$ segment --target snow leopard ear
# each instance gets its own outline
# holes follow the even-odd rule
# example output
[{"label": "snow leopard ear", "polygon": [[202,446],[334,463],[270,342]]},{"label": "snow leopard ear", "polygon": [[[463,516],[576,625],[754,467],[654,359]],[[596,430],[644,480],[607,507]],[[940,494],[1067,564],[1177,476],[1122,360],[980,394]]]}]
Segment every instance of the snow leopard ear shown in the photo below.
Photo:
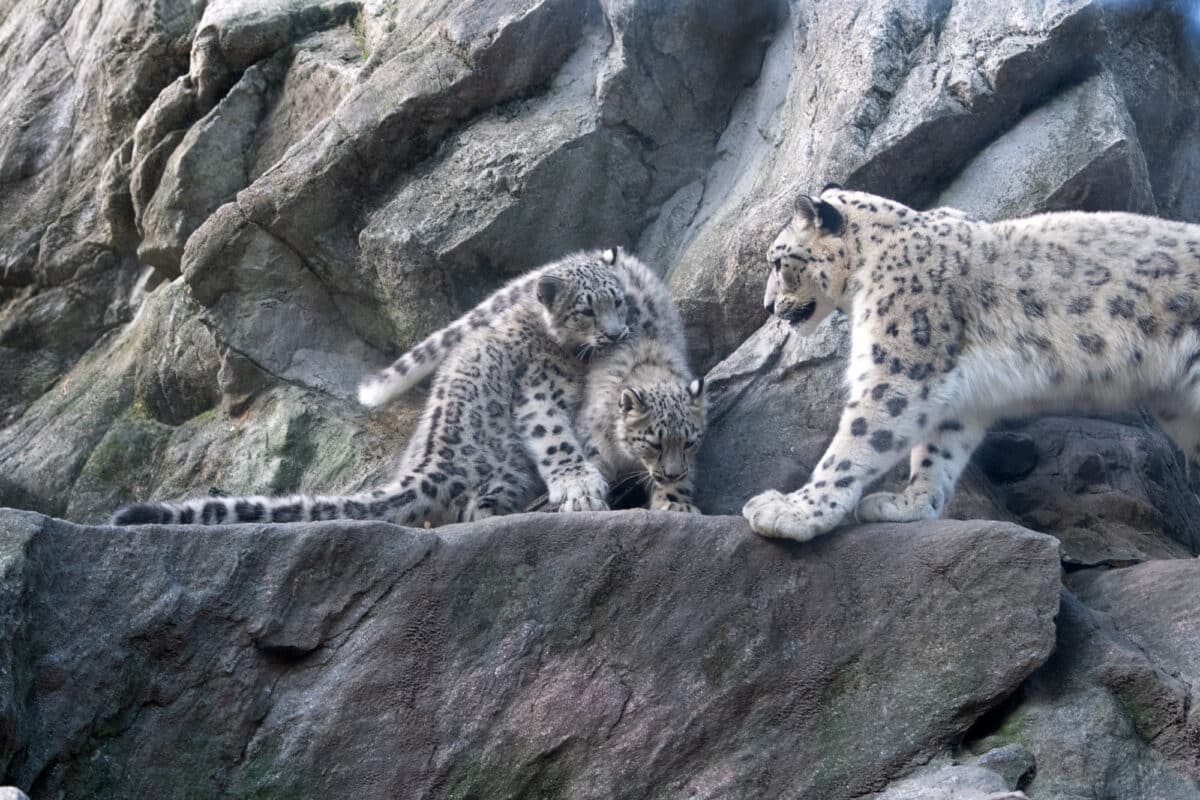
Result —
[{"label": "snow leopard ear", "polygon": [[693,400],[698,400],[702,398],[705,390],[705,381],[703,377],[696,379],[689,383],[687,389],[690,396]]},{"label": "snow leopard ear", "polygon": [[565,290],[567,285],[566,281],[554,276],[546,275],[538,279],[536,287],[536,292],[538,300],[547,308],[552,308],[556,300],[559,296]]},{"label": "snow leopard ear", "polygon": [[618,248],[610,248],[602,251],[602,258],[605,263],[611,265],[616,265],[618,258]]},{"label": "snow leopard ear", "polygon": [[804,220],[809,223],[814,223],[817,217],[816,206],[812,197],[808,195],[800,195],[796,200],[794,204],[794,212]]},{"label": "snow leopard ear", "polygon": [[845,221],[841,213],[830,204],[821,200],[815,200],[807,195],[801,195],[796,202],[795,211],[803,219],[822,233],[838,236],[844,231]]},{"label": "snow leopard ear", "polygon": [[622,413],[626,415],[641,414],[645,409],[645,400],[641,391],[637,389],[626,388],[621,391],[619,403]]}]

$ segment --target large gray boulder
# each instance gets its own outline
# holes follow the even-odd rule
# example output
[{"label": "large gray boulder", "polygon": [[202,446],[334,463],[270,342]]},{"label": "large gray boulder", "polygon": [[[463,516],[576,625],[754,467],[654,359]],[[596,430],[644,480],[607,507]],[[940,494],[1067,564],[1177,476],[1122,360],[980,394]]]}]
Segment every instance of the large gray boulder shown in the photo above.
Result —
[{"label": "large gray boulder", "polygon": [[1002,744],[1018,744],[1034,754],[1038,768],[1026,791],[1035,798],[1155,798],[1159,800],[1195,800],[1200,797],[1200,718],[1197,714],[1200,654],[1200,604],[1196,590],[1200,576],[1200,560],[1154,561],[1120,570],[1088,570],[1069,575],[1059,616],[1055,654],[1026,684],[1002,713],[993,714],[974,731],[980,737],[968,746],[984,751]]},{"label": "large gray boulder", "polygon": [[573,798],[639,796],[851,798],[882,787],[908,763],[929,757],[967,730],[983,711],[1013,691],[1051,654],[1060,583],[1054,539],[1004,524],[970,523],[867,527],[801,547],[759,539],[740,519],[632,512],[591,515],[522,515],[426,532],[372,523],[208,528],[83,528],[30,513],[0,512],[0,774],[37,796],[171,797],[179,787],[207,796],[522,797],[546,793]]}]

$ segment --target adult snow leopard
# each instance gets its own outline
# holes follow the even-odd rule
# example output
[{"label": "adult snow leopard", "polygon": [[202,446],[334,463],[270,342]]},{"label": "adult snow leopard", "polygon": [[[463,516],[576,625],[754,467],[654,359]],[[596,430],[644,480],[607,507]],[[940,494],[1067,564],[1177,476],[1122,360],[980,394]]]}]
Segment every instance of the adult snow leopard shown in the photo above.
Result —
[{"label": "adult snow leopard", "polygon": [[432,387],[424,414],[408,446],[396,479],[384,488],[349,496],[321,496],[204,498],[176,504],[139,504],[118,510],[113,524],[241,522],[379,518],[409,524],[467,521],[521,510],[545,488],[553,506],[569,511],[606,509],[607,484],[599,470],[587,461],[573,425],[581,401],[587,364],[576,355],[614,344],[629,335],[624,283],[613,267],[613,251],[574,254],[538,272],[531,296],[517,298],[488,325],[470,331],[449,351]]},{"label": "adult snow leopard", "polygon": [[[1143,403],[1192,460],[1200,451],[1200,227],[1125,213],[1060,212],[988,223],[943,208],[924,213],[874,195],[832,187],[815,198],[800,197],[795,215],[767,252],[771,270],[763,300],[767,310],[809,333],[835,308],[849,314],[853,338],[846,379],[850,390],[835,436],[804,488],[787,495],[772,490],[752,498],[742,510],[754,530],[767,536],[806,540],[832,529],[853,511],[860,521],[910,521],[937,517],[946,505],[969,457],[995,419],[1047,410],[1079,409],[1116,410]],[[912,477],[903,492],[862,495],[865,487],[908,452]]]}]

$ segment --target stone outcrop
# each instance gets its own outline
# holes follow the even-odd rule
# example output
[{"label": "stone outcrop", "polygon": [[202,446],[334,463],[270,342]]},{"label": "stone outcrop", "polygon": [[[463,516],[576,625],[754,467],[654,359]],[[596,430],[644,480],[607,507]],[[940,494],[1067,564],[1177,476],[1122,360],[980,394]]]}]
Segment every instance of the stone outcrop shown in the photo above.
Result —
[{"label": "stone outcrop", "polygon": [[849,799],[880,788],[906,765],[937,753],[1040,666],[1051,652],[1060,585],[1057,546],[1052,538],[990,522],[868,527],[808,545],[782,545],[752,536],[742,519],[634,512],[576,515],[523,515],[426,532],[378,524],[210,528],[85,529],[30,513],[0,513],[0,678],[0,771],[37,796],[169,797],[178,785],[205,796],[528,797],[693,796],[706,798],[790,795]]},{"label": "stone outcrop", "polygon": [[1058,622],[1056,653],[1029,681],[1008,707],[995,713],[977,732],[983,735],[967,746],[985,751],[1002,744],[1017,744],[1034,754],[1038,771],[1026,788],[1031,797],[1149,797],[1171,800],[1197,797],[1200,778],[1200,718],[1197,714],[1200,654],[1200,605],[1195,588],[1200,577],[1200,562],[1194,559],[1151,562],[1112,571],[1088,570],[1069,575]]}]

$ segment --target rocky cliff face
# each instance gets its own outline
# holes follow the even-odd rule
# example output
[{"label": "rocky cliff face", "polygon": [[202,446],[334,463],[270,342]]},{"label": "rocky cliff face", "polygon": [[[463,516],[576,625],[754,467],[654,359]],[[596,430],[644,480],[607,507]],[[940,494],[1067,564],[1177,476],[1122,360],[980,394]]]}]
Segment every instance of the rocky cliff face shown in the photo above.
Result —
[{"label": "rocky cliff face", "polygon": [[[125,500],[206,493],[358,488],[386,473],[422,401],[366,415],[350,400],[355,381],[516,273],[575,248],[624,244],[666,275],[690,327],[694,364],[710,372],[713,412],[699,499],[708,512],[730,513],[759,488],[799,485],[834,429],[846,336],[839,322],[802,341],[762,313],[763,252],[799,194],[834,180],[918,205],[953,204],[990,219],[1058,208],[1127,209],[1200,222],[1200,71],[1191,4],[1139,0],[786,2],[782,0],[262,0],[0,0],[0,504],[93,524]],[[1200,511],[1179,452],[1136,413],[1123,418],[1016,421],[983,447],[949,516],[1021,524],[1060,544],[991,521],[851,532],[806,549],[755,543],[736,521],[624,516],[571,521],[536,518],[422,537],[371,526],[191,534],[89,530],[14,513],[0,527],[0,775],[41,796],[328,793],[435,796],[667,796],[968,797],[1024,788],[1032,798],[1200,797],[1191,600]],[[1057,571],[1071,569],[1055,629]]]}]

